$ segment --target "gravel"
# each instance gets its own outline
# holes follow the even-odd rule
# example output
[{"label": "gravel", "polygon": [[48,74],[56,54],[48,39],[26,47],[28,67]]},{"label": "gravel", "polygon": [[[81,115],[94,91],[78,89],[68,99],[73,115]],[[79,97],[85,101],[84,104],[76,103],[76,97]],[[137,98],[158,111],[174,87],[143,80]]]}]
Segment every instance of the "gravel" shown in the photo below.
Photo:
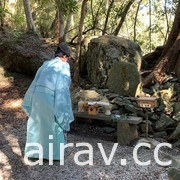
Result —
[{"label": "gravel", "polygon": [[[168,179],[167,173],[168,167],[162,167],[156,163],[153,157],[153,150],[142,148],[139,149],[138,153],[138,157],[140,161],[144,161],[151,160],[151,164],[147,166],[141,166],[135,163],[133,156],[133,147],[127,146],[122,146],[118,145],[113,158],[110,165],[106,165],[99,148],[97,143],[101,143],[107,158],[110,156],[112,148],[115,145],[114,142],[102,140],[101,138],[88,137],[81,134],[77,134],[72,132],[68,134],[68,143],[73,143],[75,147],[68,147],[65,156],[64,165],[60,165],[60,161],[54,161],[53,165],[49,165],[49,161],[44,161],[42,165],[38,165],[30,166],[24,163],[23,154],[26,134],[25,129],[26,124],[25,121],[19,129],[8,128],[5,130],[1,128],[1,137],[0,144],[1,148],[0,153],[0,179],[6,180],[7,179],[16,179],[20,180],[29,179],[61,179],[66,180],[97,179],[111,179],[132,180],[159,179],[163,180]],[[81,143],[84,142],[88,143],[93,147],[93,165],[85,165],[81,166],[76,164],[74,158],[77,154],[76,153],[84,150],[88,150],[87,146],[76,147],[77,143]],[[89,158],[89,154],[85,153],[80,155],[78,159],[81,162],[87,162]],[[158,157],[162,160],[167,158],[161,152]],[[126,159],[126,165],[121,165],[121,159]],[[33,160],[33,162],[37,160]]]},{"label": "gravel", "polygon": [[[21,102],[25,91],[29,85],[30,79],[21,75],[16,77],[13,82],[9,83],[5,82],[0,82],[0,124],[0,180],[22,180],[27,179],[42,180],[46,179],[75,180],[82,180],[87,179],[98,180],[102,179],[103,180],[133,180],[167,180],[168,176],[167,174],[169,167],[165,167],[158,165],[154,159],[153,149],[140,148],[138,151],[138,156],[139,160],[144,162],[151,159],[151,164],[146,166],[137,165],[133,157],[133,151],[134,147],[128,146],[122,146],[118,145],[110,165],[106,165],[101,153],[103,150],[108,159],[114,146],[115,148],[115,134],[106,134],[102,131],[104,127],[87,123],[73,123],[71,132],[68,135],[68,143],[72,143],[75,145],[66,149],[64,165],[60,165],[60,161],[54,161],[53,165],[49,165],[49,161],[45,160],[43,161],[43,165],[37,165],[31,166],[26,164],[24,161],[23,155],[26,138],[26,128],[27,118],[21,108]],[[93,154],[92,165],[87,164],[85,165],[76,165],[74,158],[77,157],[80,162],[88,162],[89,158],[87,151],[78,156],[78,152],[83,153],[83,150],[88,150],[87,146],[76,147],[77,143],[81,143],[83,142],[88,143],[92,146]],[[167,161],[167,157],[163,153],[159,152],[159,159],[163,161]],[[102,143],[102,147],[101,152],[97,144]],[[126,165],[122,165],[123,161],[122,159],[126,159]],[[174,153],[174,149],[170,150],[170,154]],[[32,162],[36,162],[38,160],[31,160]]]}]

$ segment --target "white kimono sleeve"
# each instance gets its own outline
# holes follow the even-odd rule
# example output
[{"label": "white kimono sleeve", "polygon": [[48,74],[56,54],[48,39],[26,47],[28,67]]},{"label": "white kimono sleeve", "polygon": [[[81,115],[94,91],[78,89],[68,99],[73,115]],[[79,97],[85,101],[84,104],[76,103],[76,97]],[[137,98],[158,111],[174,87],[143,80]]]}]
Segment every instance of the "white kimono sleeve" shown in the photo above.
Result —
[{"label": "white kimono sleeve", "polygon": [[23,110],[25,111],[28,116],[30,116],[31,111],[32,107],[32,98],[34,93],[35,87],[35,80],[33,80],[26,93],[23,100],[22,105]]},{"label": "white kimono sleeve", "polygon": [[70,89],[69,91],[70,81],[70,76],[62,72],[61,72],[57,79],[57,81],[55,91],[55,117],[56,121],[63,130],[68,131],[70,130],[70,124],[74,119],[72,108],[71,100]]},{"label": "white kimono sleeve", "polygon": [[28,89],[25,94],[22,104],[22,107],[24,111],[25,111],[28,116],[30,116],[32,107],[32,100],[36,85],[36,82],[39,77],[41,70],[41,68],[39,68],[36,74],[34,79],[31,83]]}]

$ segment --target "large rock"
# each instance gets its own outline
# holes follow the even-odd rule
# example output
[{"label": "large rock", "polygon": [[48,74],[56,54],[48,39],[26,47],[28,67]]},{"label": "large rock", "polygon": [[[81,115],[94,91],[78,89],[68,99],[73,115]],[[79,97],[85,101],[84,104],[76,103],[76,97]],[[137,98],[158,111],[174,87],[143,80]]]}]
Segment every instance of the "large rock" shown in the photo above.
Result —
[{"label": "large rock", "polygon": [[141,78],[136,65],[132,63],[124,62],[122,62],[118,61],[120,62],[115,62],[109,72],[108,82],[107,82],[109,90],[112,92],[118,93],[120,95],[126,95],[135,96],[136,94],[140,94],[141,90],[140,88],[141,86]]},{"label": "large rock", "polygon": [[172,161],[172,168],[170,168],[168,172],[168,176],[169,180],[179,180],[180,174],[180,155],[176,156],[171,157]]},{"label": "large rock", "polygon": [[53,48],[49,47],[47,43],[39,38],[37,35],[27,34],[25,34],[17,38],[15,38],[12,36],[8,34],[4,35],[0,34],[0,64],[6,69],[20,73],[31,75],[34,75],[39,67],[41,66],[44,61],[50,59],[54,56],[54,52]]},{"label": "large rock", "polygon": [[91,39],[96,38],[98,37],[96,36],[85,36],[81,43],[80,57],[79,60],[79,71],[81,76],[83,77],[87,75],[87,63],[86,65],[87,61],[86,63],[87,56],[88,44],[90,43]]},{"label": "large rock", "polygon": [[175,127],[176,126],[176,122],[172,119],[167,116],[168,115],[162,114],[160,118],[155,124],[155,129],[159,131],[162,131],[168,127],[171,126]]},{"label": "large rock", "polygon": [[142,109],[143,108],[138,108],[134,106],[131,104],[126,104],[125,107],[125,109],[135,114],[140,116],[141,117],[146,117]]},{"label": "large rock", "polygon": [[180,150],[180,139],[174,143],[173,144],[173,148],[176,148]]},{"label": "large rock", "polygon": [[180,138],[180,122],[172,134],[169,138],[170,139],[176,139]]},{"label": "large rock", "polygon": [[[97,38],[93,38],[88,45],[88,49],[86,53],[86,57],[85,59],[86,63],[86,67],[83,66],[85,70],[83,71],[86,71],[89,79],[92,83],[97,85],[97,87],[106,88],[107,88],[107,82],[110,70],[115,61],[125,62],[133,65],[136,67],[136,71],[140,70],[142,57],[140,47],[135,43],[129,40],[120,37],[107,35],[105,36],[101,36]],[[129,71],[125,73],[130,73]]]},{"label": "large rock", "polygon": [[171,180],[179,180],[180,176],[180,169],[172,168],[171,167],[168,171],[168,179]]},{"label": "large rock", "polygon": [[173,119],[174,119],[180,122],[180,102],[176,102],[174,103],[173,112]]}]

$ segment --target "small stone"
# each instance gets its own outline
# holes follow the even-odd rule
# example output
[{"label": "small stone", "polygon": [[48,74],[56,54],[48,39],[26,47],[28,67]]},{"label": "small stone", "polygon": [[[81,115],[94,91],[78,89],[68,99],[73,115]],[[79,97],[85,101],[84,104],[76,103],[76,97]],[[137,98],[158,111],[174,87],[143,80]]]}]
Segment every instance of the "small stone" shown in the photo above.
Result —
[{"label": "small stone", "polygon": [[117,129],[109,127],[105,127],[104,129],[103,127],[103,132],[107,134],[113,133],[117,131],[115,130]]},{"label": "small stone", "polygon": [[160,118],[155,124],[155,129],[159,131],[161,131],[168,127],[169,126],[176,126],[176,122],[167,116],[168,115],[162,114]]},{"label": "small stone", "polygon": [[169,138],[170,140],[180,138],[180,122],[172,134]]},{"label": "small stone", "polygon": [[168,176],[169,180],[179,180],[180,174],[180,169],[172,168],[170,168],[168,172]]},{"label": "small stone", "polygon": [[167,137],[167,132],[165,131],[161,131],[163,132],[155,132],[153,135],[154,138],[163,138]]}]

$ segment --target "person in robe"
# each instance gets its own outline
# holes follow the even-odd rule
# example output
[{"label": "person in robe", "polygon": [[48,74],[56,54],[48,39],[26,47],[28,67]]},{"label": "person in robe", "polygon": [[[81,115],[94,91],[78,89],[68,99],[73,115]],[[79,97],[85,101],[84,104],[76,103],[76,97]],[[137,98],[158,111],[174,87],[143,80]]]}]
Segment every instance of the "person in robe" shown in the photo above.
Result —
[{"label": "person in robe", "polygon": [[[70,130],[70,124],[74,119],[72,108],[70,90],[71,77],[70,76],[70,67],[67,61],[70,56],[70,49],[65,42],[59,44],[55,53],[55,58],[45,62],[43,64],[38,70],[33,81],[27,91],[23,100],[22,106],[24,110],[28,116],[27,127],[27,136],[25,148],[25,156],[32,158],[38,158],[58,160],[64,156],[64,150],[60,148],[60,143],[66,143],[65,133]],[[49,144],[53,144],[53,147],[50,152]],[[39,151],[42,146],[43,154],[40,154]]]}]

